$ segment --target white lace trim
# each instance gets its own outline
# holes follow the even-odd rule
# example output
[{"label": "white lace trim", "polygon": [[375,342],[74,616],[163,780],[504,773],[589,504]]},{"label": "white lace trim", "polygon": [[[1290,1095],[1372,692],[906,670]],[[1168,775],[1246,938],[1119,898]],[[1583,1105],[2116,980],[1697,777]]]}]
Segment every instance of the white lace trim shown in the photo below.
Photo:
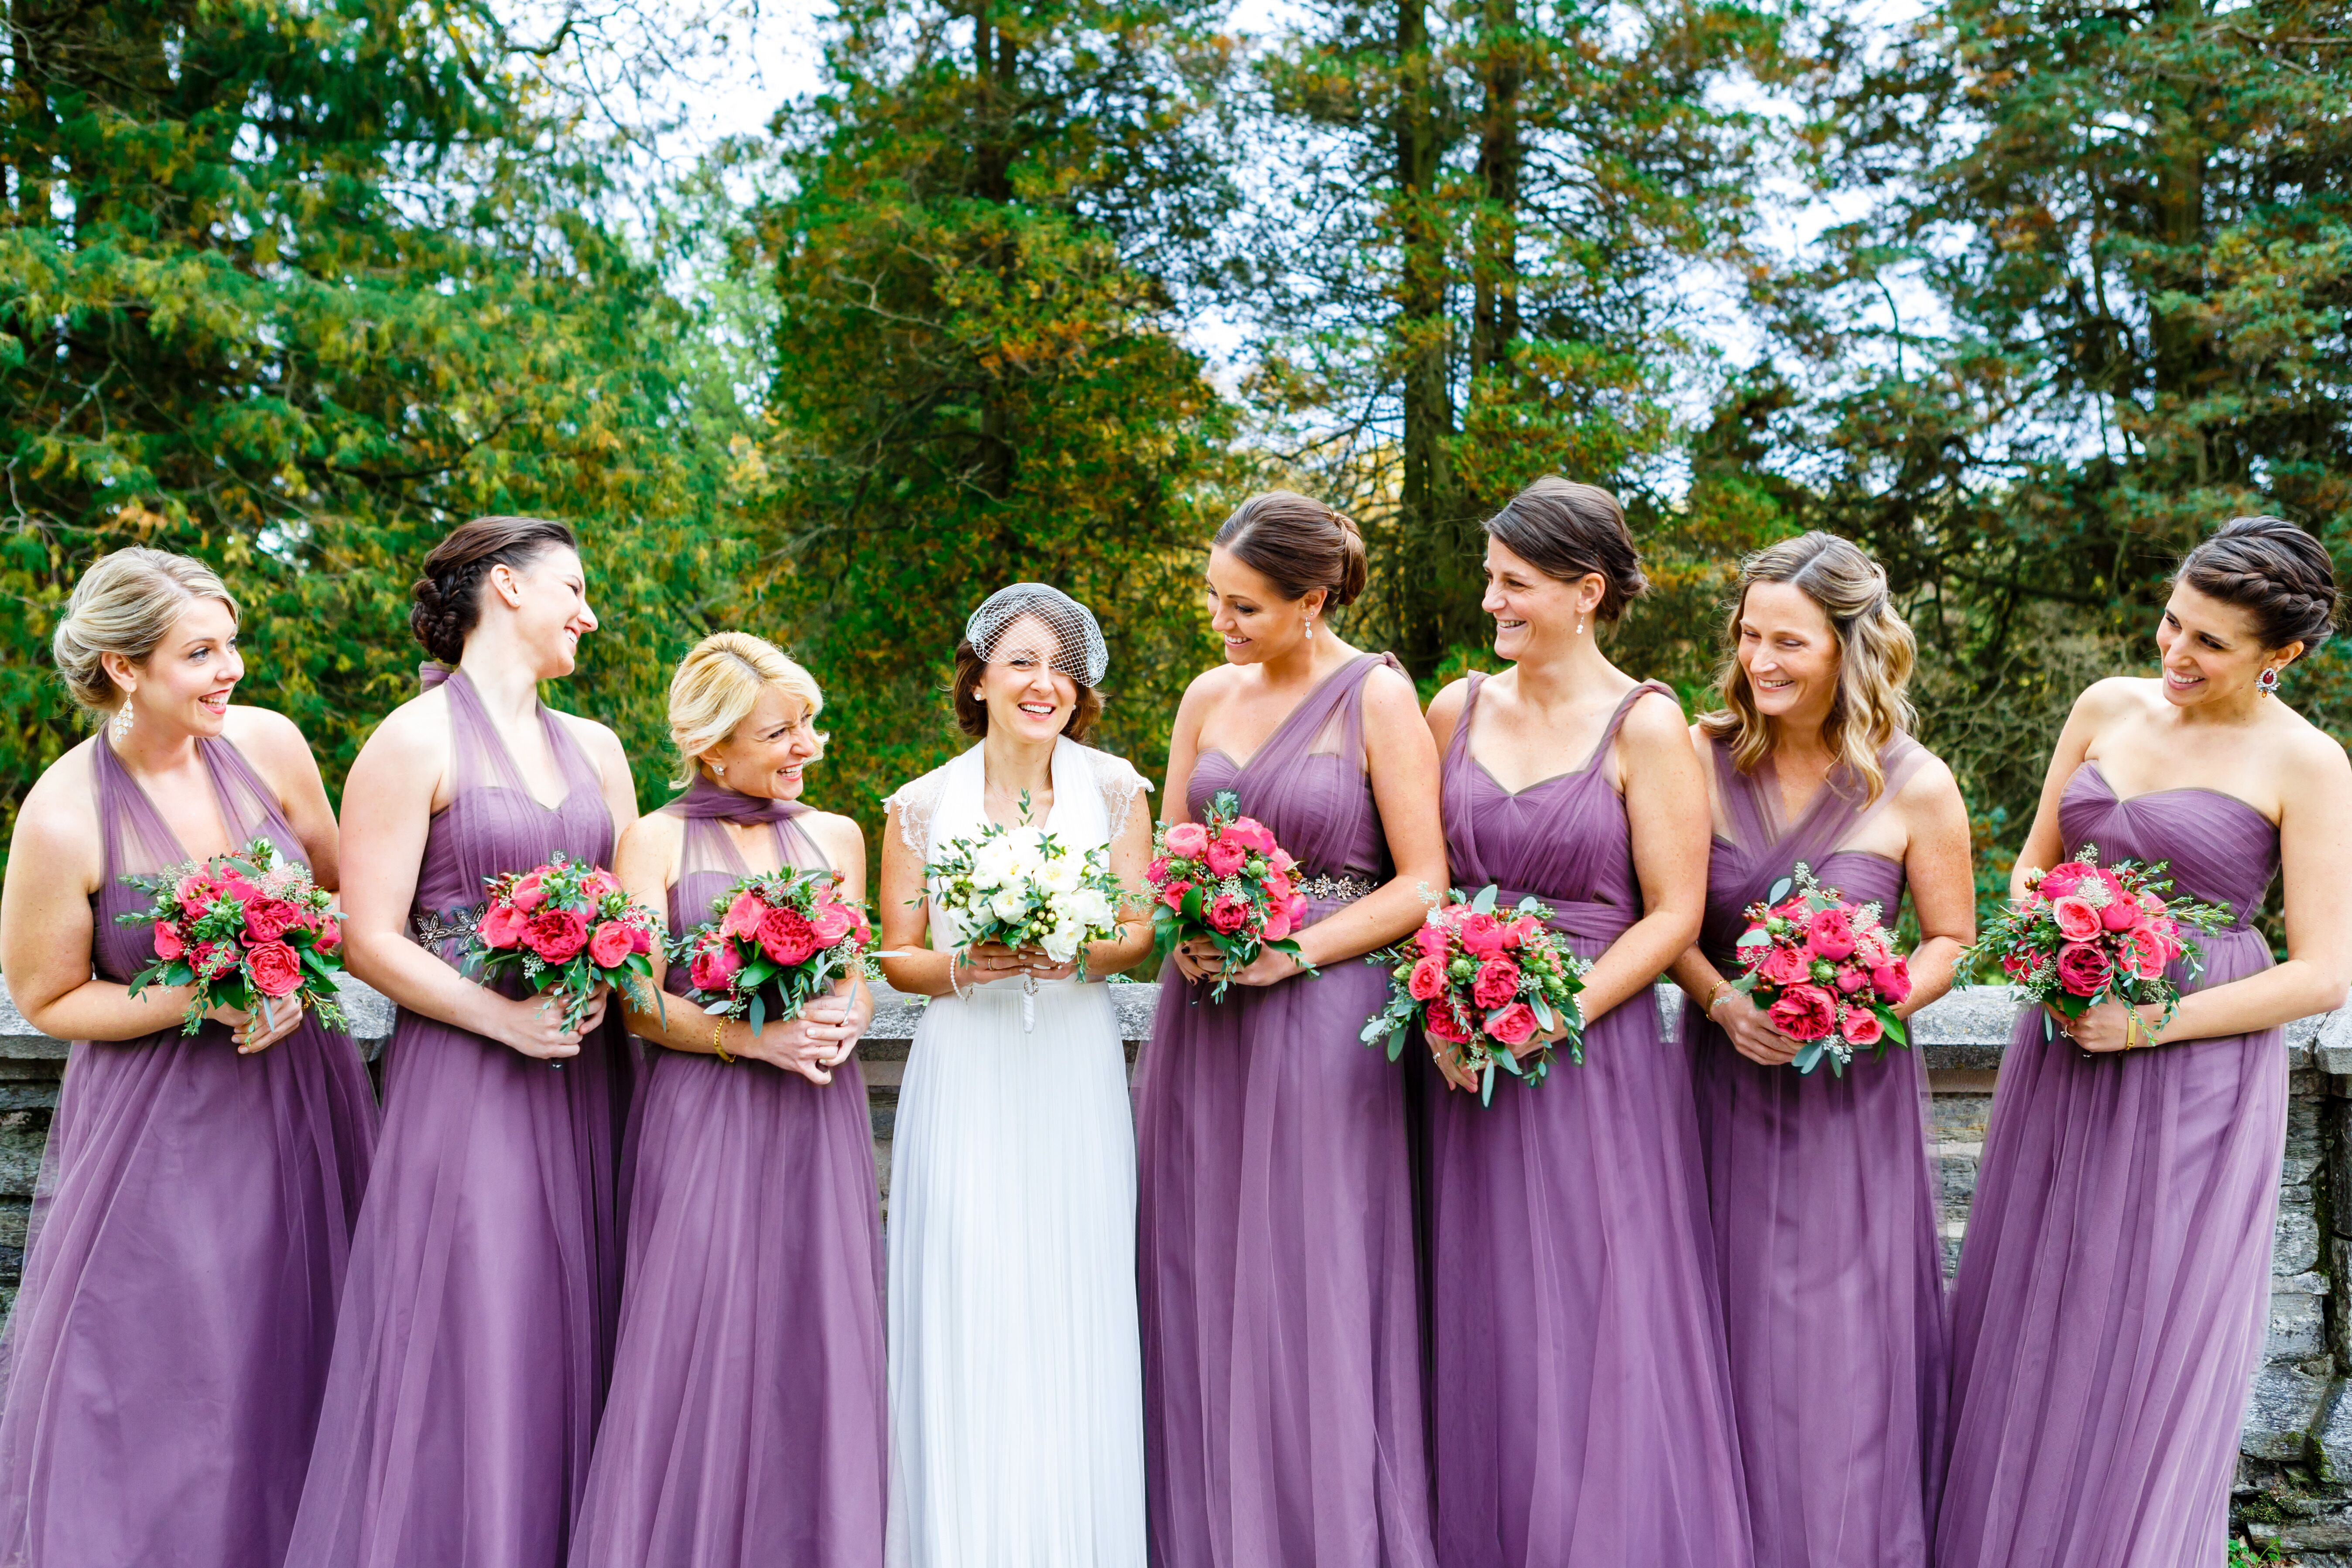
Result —
[{"label": "white lace trim", "polygon": [[896,810],[900,835],[906,847],[919,857],[928,860],[930,826],[943,795],[949,764],[944,764],[899,787],[885,803]]},{"label": "white lace trim", "polygon": [[[1089,747],[1078,746],[1076,751],[1085,759],[1099,791],[1108,826],[1108,840],[1115,842],[1122,831],[1135,802],[1153,786],[1126,760]],[[949,764],[944,764],[903,785],[887,798],[887,804],[895,809],[902,842],[918,856],[929,858],[930,828],[944,795]]]},{"label": "white lace trim", "polygon": [[1108,826],[1108,841],[1116,843],[1121,833],[1135,802],[1153,786],[1126,760],[1083,745],[1079,750],[1091,767],[1101,794]]}]

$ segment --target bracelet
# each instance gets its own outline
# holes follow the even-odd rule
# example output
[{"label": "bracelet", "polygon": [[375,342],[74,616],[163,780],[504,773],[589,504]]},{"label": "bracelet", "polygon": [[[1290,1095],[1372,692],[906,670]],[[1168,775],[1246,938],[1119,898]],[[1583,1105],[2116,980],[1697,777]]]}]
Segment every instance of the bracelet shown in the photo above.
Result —
[{"label": "bracelet", "polygon": [[721,1043],[724,1026],[723,1021],[714,1027],[712,1042],[712,1049],[721,1062],[732,1066],[737,1058],[728,1053]]},{"label": "bracelet", "polygon": [[951,952],[949,978],[951,994],[960,1001],[969,999],[958,978],[958,973],[963,956],[961,951]]},{"label": "bracelet", "polygon": [[1711,1020],[1714,1007],[1725,993],[1731,988],[1731,982],[1719,977],[1709,993],[1703,1008],[1703,1015]]}]

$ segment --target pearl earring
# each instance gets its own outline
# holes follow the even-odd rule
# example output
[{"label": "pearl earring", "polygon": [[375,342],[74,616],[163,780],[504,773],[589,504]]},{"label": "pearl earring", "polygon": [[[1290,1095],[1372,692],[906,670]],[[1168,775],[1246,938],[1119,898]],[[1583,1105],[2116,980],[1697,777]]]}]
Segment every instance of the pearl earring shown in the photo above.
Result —
[{"label": "pearl earring", "polygon": [[1580,637],[1585,634],[1586,625],[1586,618],[1583,613],[1580,611],[1580,617],[1575,629],[1575,635]]},{"label": "pearl earring", "polygon": [[1305,639],[1311,642],[1314,637],[1314,626],[1313,618],[1310,614],[1305,620]]},{"label": "pearl earring", "polygon": [[134,721],[131,700],[127,695],[110,722],[110,729],[112,741],[118,746],[126,742],[132,731]]},{"label": "pearl earring", "polygon": [[713,771],[715,775],[723,777],[725,768],[723,763],[712,763]]}]

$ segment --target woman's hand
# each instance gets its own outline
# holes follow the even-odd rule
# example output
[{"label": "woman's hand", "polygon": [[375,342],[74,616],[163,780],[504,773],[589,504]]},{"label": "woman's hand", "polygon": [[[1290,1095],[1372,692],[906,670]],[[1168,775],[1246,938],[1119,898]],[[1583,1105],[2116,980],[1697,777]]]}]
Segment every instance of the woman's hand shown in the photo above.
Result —
[{"label": "woman's hand", "polygon": [[1727,988],[1712,1005],[1711,1016],[1722,1027],[1738,1053],[1761,1066],[1777,1067],[1789,1065],[1803,1044],[1778,1029],[1746,994]]},{"label": "woman's hand", "polygon": [[836,997],[820,997],[805,1005],[800,1017],[766,1024],[756,1036],[747,1039],[736,1054],[802,1076],[819,1087],[832,1083],[831,1070],[856,1043],[856,1034],[848,1030],[845,1005]]},{"label": "woman's hand", "polygon": [[1076,973],[1076,958],[1057,964],[1041,949],[1030,946],[1013,948],[1000,942],[976,943],[963,952],[961,977],[969,984],[1026,977],[1040,982],[1068,978]]},{"label": "woman's hand", "polygon": [[1479,1077],[1470,1071],[1458,1048],[1454,1043],[1424,1032],[1423,1037],[1431,1051],[1433,1063],[1451,1089],[1458,1089],[1476,1094],[1480,1089]]},{"label": "woman's hand", "polygon": [[2058,1035],[2070,1037],[2084,1052],[2097,1054],[2119,1052],[2136,1047],[2155,1045],[2155,1024],[2142,1013],[2137,1025],[2130,1018],[2133,1009],[2119,1001],[2109,1001],[2086,1009],[2079,1018],[2070,1019],[2045,1003],[2044,1009]]},{"label": "woman's hand", "polygon": [[1233,984],[1258,987],[1271,986],[1303,973],[1303,967],[1294,956],[1269,946],[1263,947],[1257,957],[1245,966],[1228,969],[1224,957],[1209,939],[1196,938],[1178,945],[1173,953],[1181,969],[1192,981],[1223,979]]},{"label": "woman's hand", "polygon": [[831,1044],[832,1049],[817,1064],[827,1071],[846,1062],[871,1020],[871,1003],[854,1005],[851,997],[838,992],[810,1000],[802,1010],[801,1020],[808,1026],[808,1036],[817,1045]]},{"label": "woman's hand", "polygon": [[564,1021],[569,998],[566,993],[552,991],[523,998],[497,998],[500,1005],[493,1027],[482,1032],[528,1058],[557,1062],[579,1055],[580,1040],[603,1024],[610,992],[610,985],[599,984],[593,994],[584,1015],[577,1026],[566,1027]]},{"label": "woman's hand", "polygon": [[238,1055],[257,1055],[290,1035],[300,1025],[305,1008],[299,994],[268,1000],[266,1006],[250,1012],[225,1005],[216,1005],[206,1014],[207,1019],[229,1026]]}]

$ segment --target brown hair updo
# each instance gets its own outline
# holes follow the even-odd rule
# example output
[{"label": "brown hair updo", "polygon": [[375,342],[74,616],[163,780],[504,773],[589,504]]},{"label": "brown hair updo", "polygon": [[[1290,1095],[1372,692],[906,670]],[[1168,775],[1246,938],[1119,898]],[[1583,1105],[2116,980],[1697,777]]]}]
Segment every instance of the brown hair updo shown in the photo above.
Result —
[{"label": "brown hair updo", "polygon": [[478,624],[482,583],[490,567],[503,563],[514,570],[554,546],[577,550],[577,541],[571,528],[560,521],[529,517],[496,515],[475,518],[453,530],[426,556],[423,574],[412,586],[411,629],[433,658],[454,666],[462,656],[466,637]]},{"label": "brown hair updo", "polygon": [[1349,605],[1363,592],[1368,574],[1365,548],[1357,523],[1335,509],[1293,491],[1275,490],[1250,497],[1233,512],[1213,536],[1213,542],[1265,578],[1286,600],[1297,601],[1318,587],[1327,591],[1326,611]]},{"label": "brown hair updo", "polygon": [[2264,647],[2274,649],[2300,641],[2304,658],[2333,633],[2337,595],[2330,556],[2317,539],[2297,525],[2275,516],[2253,515],[2231,519],[2186,557],[2177,572],[2177,581],[2247,612]]},{"label": "brown hair updo", "polygon": [[1593,574],[1603,578],[1603,596],[1594,614],[1603,622],[1618,621],[1629,602],[1647,591],[1648,584],[1617,498],[1606,489],[1551,475],[1535,479],[1484,525],[1486,534],[1550,578],[1571,583]]}]

